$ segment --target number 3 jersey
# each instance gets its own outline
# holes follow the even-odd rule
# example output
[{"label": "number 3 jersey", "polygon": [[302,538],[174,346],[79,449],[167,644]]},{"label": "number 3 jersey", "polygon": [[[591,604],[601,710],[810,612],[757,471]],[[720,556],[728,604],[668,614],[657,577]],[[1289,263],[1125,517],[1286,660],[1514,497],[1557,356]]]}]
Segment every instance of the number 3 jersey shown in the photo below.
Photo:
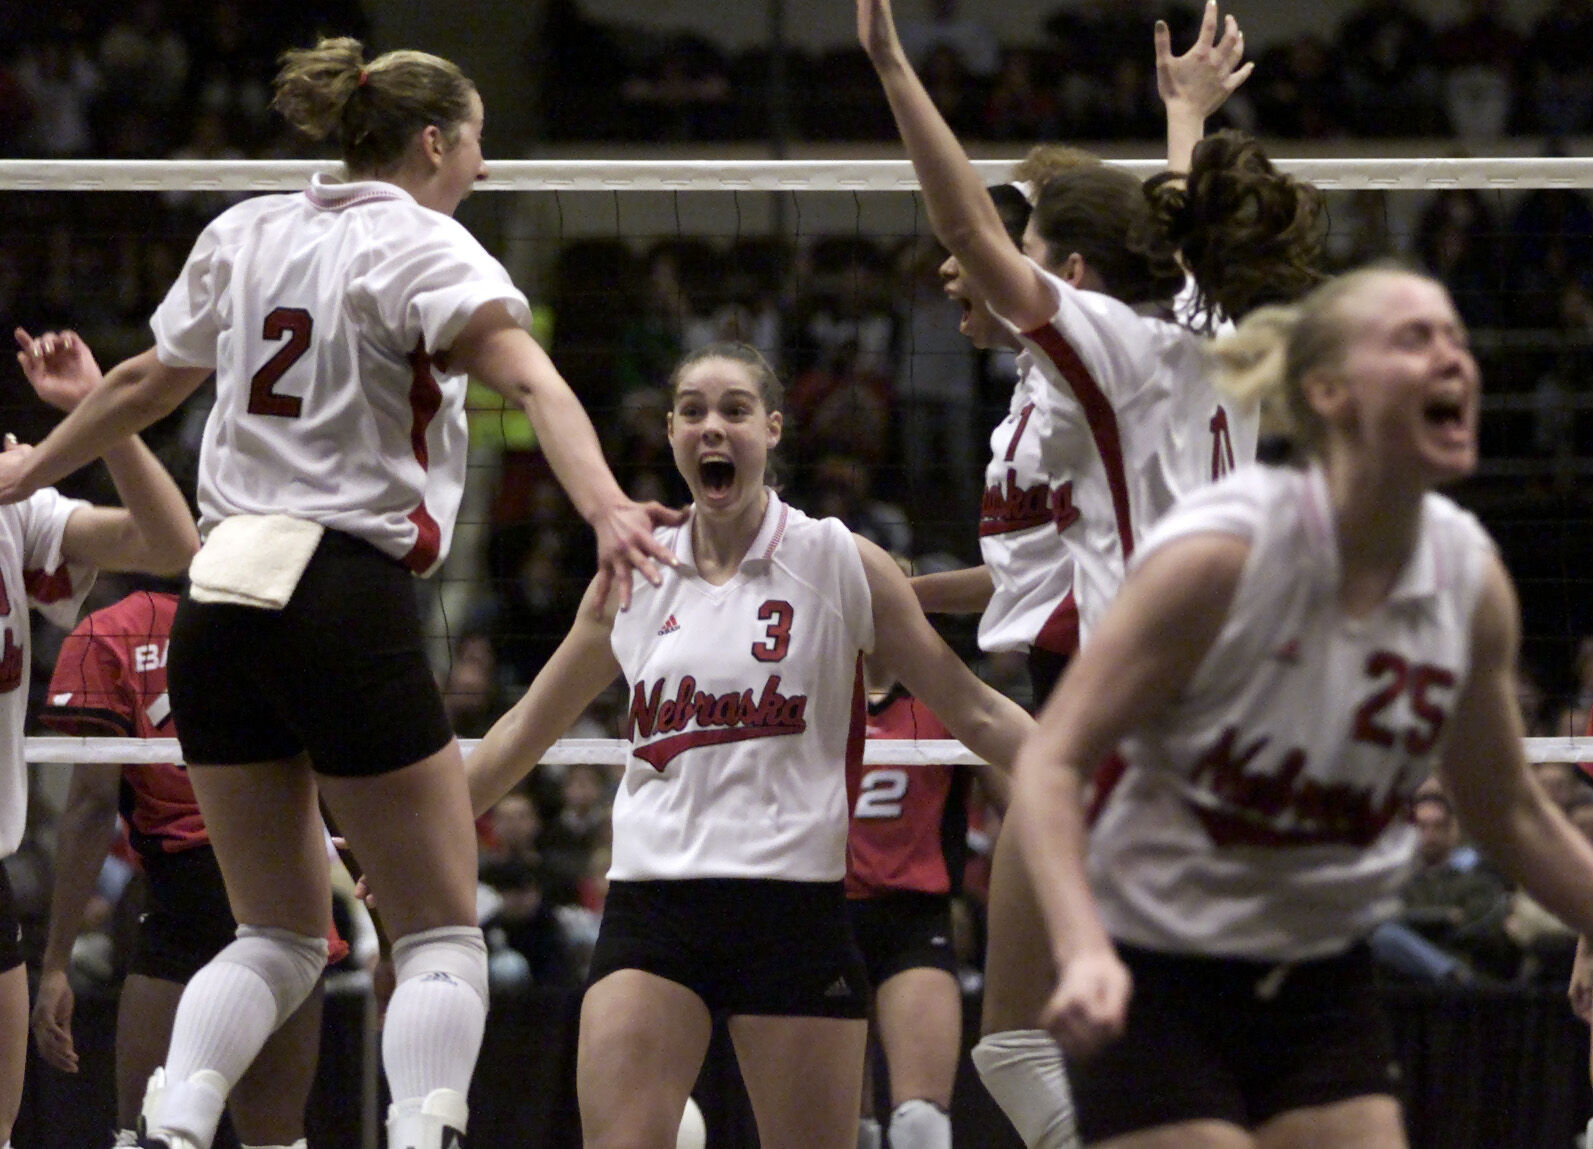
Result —
[{"label": "number 3 jersey", "polygon": [[847,852],[846,763],[861,756],[866,721],[859,656],[874,647],[871,597],[855,539],[837,519],[815,520],[770,493],[763,524],[737,574],[722,586],[711,585],[695,573],[690,523],[655,532],[681,562],[657,587],[635,576],[631,607],[616,616],[611,644],[630,691],[626,736],[632,747],[613,810],[612,880],[724,877],[829,882],[844,878]]},{"label": "number 3 jersey", "polygon": [[230,515],[282,513],[361,537],[421,575],[445,558],[462,494],[466,462],[465,375],[449,373],[439,360],[481,305],[501,301],[517,323],[529,321],[528,305],[501,265],[454,219],[419,205],[404,190],[383,181],[336,183],[319,176],[305,193],[256,197],[230,208],[206,228],[151,322],[159,360],[168,366],[213,368],[217,371],[216,401],[204,431],[197,487],[203,532]]},{"label": "number 3 jersey", "polygon": [[1128,767],[1109,796],[1089,840],[1089,871],[1106,927],[1120,941],[1159,950],[1282,961],[1321,957],[1341,951],[1393,915],[1413,858],[1416,833],[1406,814],[1409,798],[1439,756],[1446,721],[1468,676],[1472,617],[1493,549],[1477,520],[1437,493],[1425,496],[1415,551],[1385,601],[1363,618],[1348,618],[1338,604],[1340,561],[1329,495],[1322,472],[1252,466],[1186,500],[1147,538],[1138,561],[1175,540],[1209,532],[1235,535],[1250,541],[1249,555],[1219,637],[1171,708],[1147,721],[1120,747]]}]

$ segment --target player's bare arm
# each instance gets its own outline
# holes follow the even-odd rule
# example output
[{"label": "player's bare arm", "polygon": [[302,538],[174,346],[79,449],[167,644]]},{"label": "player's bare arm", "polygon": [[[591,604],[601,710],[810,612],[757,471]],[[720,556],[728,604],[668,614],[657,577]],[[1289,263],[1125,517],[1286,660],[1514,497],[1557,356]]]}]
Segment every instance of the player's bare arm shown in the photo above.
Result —
[{"label": "player's bare arm", "polygon": [[1472,623],[1472,672],[1452,711],[1439,770],[1463,825],[1483,852],[1518,880],[1540,903],[1584,936],[1593,932],[1593,848],[1542,789],[1527,765],[1522,741],[1524,733],[1514,694],[1513,674],[1519,643],[1519,605],[1502,564],[1494,555]]},{"label": "player's bare arm", "polygon": [[615,592],[602,599],[596,579],[589,587],[574,625],[519,701],[499,719],[464,762],[474,813],[479,817],[534,768],[551,745],[571,726],[591,702],[622,672],[612,652],[610,638],[619,600]]},{"label": "player's bare arm", "polygon": [[659,564],[674,565],[673,555],[653,538],[653,527],[683,522],[684,512],[653,503],[637,504],[623,493],[602,455],[600,443],[586,411],[547,356],[501,302],[491,302],[476,311],[447,353],[450,369],[467,371],[520,407],[533,424],[538,443],[573,504],[597,535],[601,590],[611,583],[620,589],[622,606],[629,606],[630,570],[638,570],[656,586],[660,581]]},{"label": "player's bare arm", "polygon": [[1118,597],[1041,712],[1036,731],[1019,752],[1008,822],[1017,837],[1045,918],[1061,979],[1046,1012],[1046,1025],[1067,1052],[1086,1056],[1120,1033],[1125,1020],[1131,983],[1101,922],[1085,874],[1085,832],[1082,797],[1087,777],[1137,721],[1168,706],[1194,674],[1222,626],[1249,552],[1248,542],[1231,535],[1205,534],[1168,545],[1130,575]]},{"label": "player's bare arm", "polygon": [[1018,705],[978,679],[927,621],[907,578],[885,550],[855,535],[874,605],[876,655],[892,675],[934,712],[959,741],[996,768],[1009,769],[1018,747],[1034,725],[1033,719]]}]

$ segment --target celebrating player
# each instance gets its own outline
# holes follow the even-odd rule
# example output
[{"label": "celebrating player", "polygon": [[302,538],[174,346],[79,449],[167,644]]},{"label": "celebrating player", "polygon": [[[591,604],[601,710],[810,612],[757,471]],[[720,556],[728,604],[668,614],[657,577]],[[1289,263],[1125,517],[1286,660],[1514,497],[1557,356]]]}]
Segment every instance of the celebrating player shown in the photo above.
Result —
[{"label": "celebrating player", "polygon": [[[5,726],[4,762],[0,769],[0,857],[15,852],[23,835],[27,801],[23,735],[32,653],[28,612],[32,606],[60,625],[71,626],[93,581],[94,568],[173,574],[182,570],[200,543],[185,500],[167,472],[135,435],[110,442],[103,456],[125,509],[95,508],[44,487],[18,503],[0,506],[0,720]],[[19,947],[20,935],[8,884],[0,870],[0,1145],[8,1149],[11,1130],[20,1108],[28,1037],[28,982]],[[38,395],[61,410],[72,411],[99,376],[85,345],[71,332],[33,338],[18,328],[19,362]],[[4,460],[25,460],[32,450],[7,437]]]},{"label": "celebrating player", "polygon": [[484,381],[526,411],[555,473],[598,536],[600,583],[628,602],[634,569],[653,580],[666,556],[651,529],[679,515],[626,499],[603,460],[595,432],[575,396],[525,330],[530,309],[501,266],[450,216],[485,172],[481,149],[483,107],[475,86],[451,62],[419,52],[392,51],[366,63],[358,41],[335,39],[284,54],[273,104],[293,126],[339,143],[349,181],[317,177],[307,192],[246,199],[208,225],[152,321],[156,346],[124,363],[26,460],[0,459],[0,501],[16,501],[176,406],[215,371],[218,391],[200,450],[199,500],[206,540],[174,622],[168,673],[179,735],[239,926],[239,938],[187,983],[167,1060],[146,1104],[150,1145],[208,1147],[228,1093],[268,1037],[313,990],[325,961],[330,895],[319,795],[364,867],[392,936],[397,983],[383,1027],[391,1143],[433,1149],[463,1136],[467,1092],[486,1017],[486,949],[475,919],[475,848],[459,753],[424,653],[411,576],[432,572],[448,552],[466,465],[465,376]]},{"label": "celebrating player", "polygon": [[[1406,804],[1434,764],[1475,842],[1557,915],[1585,931],[1593,926],[1593,852],[1527,770],[1512,683],[1520,620],[1510,580],[1480,525],[1431,488],[1467,475],[1475,466],[1479,378],[1461,322],[1440,284],[1399,270],[1371,269],[1325,284],[1296,307],[1259,310],[1216,348],[1239,393],[1278,395],[1293,419],[1306,467],[1248,469],[1184,501],[1137,550],[1134,572],[1042,712],[1040,728],[1022,752],[1008,824],[1030,866],[1061,976],[1045,1014],[1049,1029],[1067,1052],[1085,1140],[1116,1147],[1239,1146],[1394,1148],[1405,1144],[1391,1069],[1391,1043],[1376,1002],[1366,934],[1393,914],[1416,847]],[[1086,842],[1079,800],[1086,773],[1116,746],[1128,765]]]},{"label": "celebrating player", "polygon": [[629,762],[616,799],[609,891],[581,1015],[577,1085],[587,1146],[669,1147],[708,1045],[713,1012],[725,1013],[765,1149],[854,1149],[860,1096],[867,976],[846,917],[847,759],[861,752],[864,714],[860,656],[870,652],[977,754],[1000,768],[1032,719],[975,677],[929,625],[895,560],[833,519],[815,520],[783,502],[766,483],[766,463],[782,432],[778,379],[753,347],[718,343],[688,355],[673,374],[668,429],[675,461],[693,496],[688,524],[658,534],[679,561],[658,588],[638,584],[628,612],[594,585],[579,620],[522,700],[493,729],[466,764],[480,810],[524,775],[592,699],[622,671],[631,690]]},{"label": "celebrating player", "polygon": [[[947,292],[964,304],[963,332],[977,343],[1020,347],[1020,376],[1008,416],[993,432],[979,531],[985,565],[917,584],[928,610],[982,610],[980,645],[991,650],[1028,649],[1036,700],[1046,697],[1077,641],[1111,601],[1142,532],[1181,495],[1254,458],[1257,414],[1217,396],[1205,375],[1204,329],[1272,300],[1291,298],[1315,281],[1321,200],[1314,190],[1277,174],[1252,140],[1226,132],[1196,145],[1208,116],[1247,75],[1238,28],[1229,18],[1219,39],[1216,5],[1209,4],[1196,46],[1174,58],[1165,26],[1156,33],[1158,83],[1169,108],[1169,163],[1185,172],[1146,183],[1076,153],[1044,178],[1018,243],[1005,225],[1021,219],[1021,205],[994,201],[900,50],[887,0],[858,0],[858,36],[874,65],[919,178],[932,228],[949,251]],[[1075,1143],[1065,1081],[1054,1044],[1034,1020],[1044,1000],[1044,940],[1010,843],[998,840],[992,878],[984,1037],[973,1052],[982,1080],[1031,1149],[1058,1149]],[[1188,270],[1194,287],[1175,307]]]}]

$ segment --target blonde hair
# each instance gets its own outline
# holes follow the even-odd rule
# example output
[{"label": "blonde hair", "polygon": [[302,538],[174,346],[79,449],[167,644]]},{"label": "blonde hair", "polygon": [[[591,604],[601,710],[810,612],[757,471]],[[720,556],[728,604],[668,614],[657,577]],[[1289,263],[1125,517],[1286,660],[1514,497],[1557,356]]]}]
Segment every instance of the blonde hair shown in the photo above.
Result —
[{"label": "blonde hair", "polygon": [[279,58],[280,70],[275,79],[272,106],[290,124],[313,139],[334,139],[351,174],[371,174],[391,170],[401,162],[414,134],[434,124],[451,145],[457,140],[460,127],[471,117],[474,85],[453,62],[424,52],[405,50],[390,51],[365,64],[363,44],[355,38],[324,38],[313,48],[287,50]]},{"label": "blonde hair", "polygon": [[1398,276],[1424,277],[1400,265],[1381,263],[1354,270],[1324,282],[1292,306],[1265,306],[1250,313],[1231,334],[1215,340],[1207,349],[1217,389],[1240,404],[1261,405],[1264,422],[1290,438],[1301,452],[1312,456],[1320,451],[1327,427],[1305,396],[1304,381],[1314,372],[1335,367],[1343,360],[1349,333],[1345,304],[1373,281]]}]

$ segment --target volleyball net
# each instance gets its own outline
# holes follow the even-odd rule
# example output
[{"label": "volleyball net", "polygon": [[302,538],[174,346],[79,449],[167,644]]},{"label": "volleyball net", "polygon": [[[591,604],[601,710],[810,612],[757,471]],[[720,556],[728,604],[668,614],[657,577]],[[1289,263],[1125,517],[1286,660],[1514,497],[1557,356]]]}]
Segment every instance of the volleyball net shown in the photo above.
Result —
[{"label": "volleyball net", "polygon": [[[667,372],[683,351],[722,337],[756,344],[787,383],[781,480],[788,499],[814,514],[835,514],[926,571],[977,563],[977,520],[988,436],[1011,396],[1011,357],[976,352],[957,333],[958,309],[943,297],[936,272],[941,259],[905,160],[499,161],[459,214],[532,300],[535,333],[588,408],[619,480],[636,497],[684,500],[664,435]],[[1445,279],[1470,327],[1486,380],[1479,475],[1455,492],[1490,528],[1522,593],[1525,655],[1522,696],[1533,760],[1593,761],[1593,739],[1581,738],[1593,689],[1593,546],[1581,486],[1593,467],[1593,158],[1279,159],[1278,166],[1328,193],[1330,261],[1338,269],[1394,255]],[[297,189],[338,165],[311,161],[28,161],[0,161],[0,293],[17,325],[79,330],[106,366],[149,345],[147,320],[207,219],[244,195]],[[523,419],[483,389],[472,392],[470,477],[449,562],[421,589],[437,671],[467,734],[526,683],[566,631],[593,567],[591,541],[549,474]],[[26,745],[32,763],[174,761],[171,740],[33,738]],[[205,391],[146,436],[168,461],[192,458],[207,399]],[[889,766],[973,761],[955,742],[871,743],[867,760]],[[0,422],[30,442],[54,422],[17,375],[0,400]],[[1022,698],[1021,667],[978,656],[972,619],[944,618],[944,634],[988,678]],[[617,765],[626,757],[616,736],[563,739],[547,760]],[[629,700],[615,692],[580,732],[617,734]],[[59,637],[35,623],[35,693],[41,693]],[[68,493],[113,502],[105,477],[89,471],[61,485]],[[1004,182],[1016,158],[975,162],[986,183]],[[1159,160],[1117,160],[1140,177],[1160,170]],[[113,602],[119,580],[107,579],[90,607]]]}]

